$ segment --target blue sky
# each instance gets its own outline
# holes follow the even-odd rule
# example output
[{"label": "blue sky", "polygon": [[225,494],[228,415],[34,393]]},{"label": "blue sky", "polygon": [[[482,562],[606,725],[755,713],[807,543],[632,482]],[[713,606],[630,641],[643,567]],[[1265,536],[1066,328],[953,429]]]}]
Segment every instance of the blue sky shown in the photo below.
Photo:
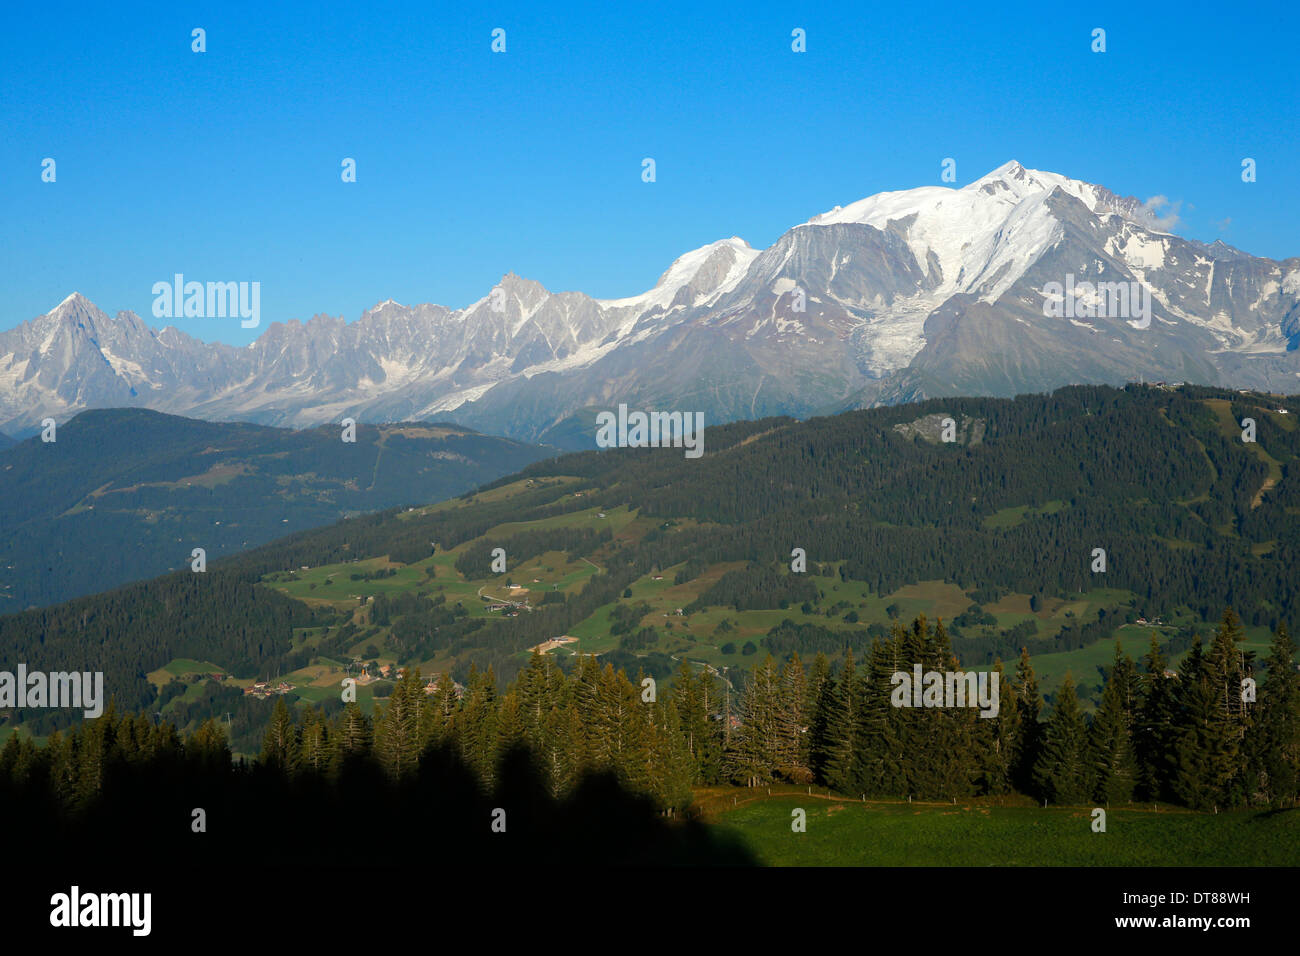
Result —
[{"label": "blue sky", "polygon": [[[244,331],[236,318],[171,321],[199,338],[243,344],[274,322],[326,312],[350,320],[384,298],[460,307],[485,295],[506,271],[606,298],[643,292],[680,252],[735,234],[761,248],[809,216],[883,190],[938,184],[942,158],[954,157],[960,186],[1011,159],[1107,186],[1121,194],[1179,202],[1180,234],[1279,258],[1300,255],[1300,88],[1294,46],[1300,15],[1295,5],[1071,4],[843,4],[438,5],[427,3],[326,4],[10,5],[0,40],[0,329],[31,319],[77,289],[110,313],[129,308],[151,321],[152,284],[182,271],[188,279],[260,281],[262,327]],[[340,182],[342,158],[357,159],[357,183]],[[1258,161],[1258,182],[1241,182],[1242,157]],[[192,28],[207,30],[207,53],[191,52]],[[807,53],[790,51],[794,27],[807,30]],[[507,53],[489,51],[495,27],[506,29]],[[1105,54],[1089,50],[1094,27],[1107,30]],[[57,160],[57,182],[41,183],[43,158]],[[640,180],[644,156],[657,162],[657,182]]]}]

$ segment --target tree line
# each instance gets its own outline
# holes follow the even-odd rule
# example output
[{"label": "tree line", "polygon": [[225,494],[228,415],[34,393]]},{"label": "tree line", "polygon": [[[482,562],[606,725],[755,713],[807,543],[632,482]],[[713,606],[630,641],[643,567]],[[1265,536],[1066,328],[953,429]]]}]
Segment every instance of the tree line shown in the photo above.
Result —
[{"label": "tree line", "polygon": [[[1292,638],[1279,628],[1262,668],[1240,645],[1244,636],[1238,617],[1227,610],[1207,646],[1197,641],[1176,671],[1171,671],[1157,641],[1137,664],[1118,647],[1095,715],[1084,716],[1067,675],[1047,713],[1029,655],[1023,653],[1010,676],[997,661],[1000,695],[996,716],[984,717],[973,707],[898,707],[891,700],[894,672],[960,670],[942,622],[933,627],[922,617],[874,641],[860,662],[850,649],[837,673],[822,653],[806,671],[797,653],[779,663],[769,654],[738,684],[683,661],[671,690],[586,656],[566,675],[553,658],[537,654],[503,693],[491,671],[472,671],[463,688],[445,673],[429,683],[417,672],[406,673],[372,719],[353,702],[329,717],[309,705],[295,713],[281,697],[274,706],[255,767],[288,781],[336,782],[351,765],[362,763],[396,785],[419,777],[426,760],[454,758],[480,794],[495,792],[509,754],[526,753],[537,790],[558,805],[582,790],[585,780],[603,775],[667,813],[690,806],[693,787],[716,784],[816,783],[848,795],[939,800],[1020,795],[1060,805],[1165,801],[1200,810],[1253,806],[1288,807],[1300,801],[1300,681]],[[93,805],[115,765],[169,753],[228,774],[249,771],[233,762],[222,725],[210,719],[183,740],[172,726],[109,709],[103,717],[51,735],[43,747],[12,734],[0,752],[0,784],[45,794],[65,813]]]}]

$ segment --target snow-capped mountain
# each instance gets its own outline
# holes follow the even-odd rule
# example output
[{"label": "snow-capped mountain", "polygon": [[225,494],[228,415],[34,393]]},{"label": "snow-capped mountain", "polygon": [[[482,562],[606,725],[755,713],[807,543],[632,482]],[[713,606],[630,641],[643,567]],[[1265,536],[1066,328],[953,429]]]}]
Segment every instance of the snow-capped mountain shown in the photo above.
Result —
[{"label": "snow-capped mountain", "polygon": [[[463,309],[381,302],[352,323],[327,316],[272,325],[248,349],[201,342],[170,327],[157,332],[128,311],[112,319],[75,292],[48,313],[0,334],[0,431],[22,436],[48,416],[61,420],[84,408],[139,405],[196,417],[303,426],[352,416],[369,422],[440,417],[521,439],[590,445],[594,410],[616,404],[704,412],[708,421],[813,412],[948,394],[1009,395],[1077,382],[1119,383],[1140,377],[1294,392],[1300,374],[1300,259],[1259,259],[1219,242],[1209,245],[1166,233],[1144,204],[1098,186],[1009,163],[962,188],[928,187],[881,193],[812,217],[760,251],[733,237],[679,256],[650,291],[626,298],[600,301],[578,292],[555,293],[510,273],[482,299]],[[1104,307],[1049,314],[1057,285],[1135,283],[1151,296],[1148,318]],[[1097,303],[1090,290],[1079,301]]]}]

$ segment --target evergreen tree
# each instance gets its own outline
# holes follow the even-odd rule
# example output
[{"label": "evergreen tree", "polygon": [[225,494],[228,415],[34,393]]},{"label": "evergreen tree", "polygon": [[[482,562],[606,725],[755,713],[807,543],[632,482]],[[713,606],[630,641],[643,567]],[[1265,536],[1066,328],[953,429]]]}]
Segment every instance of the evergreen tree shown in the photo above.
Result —
[{"label": "evergreen tree", "polygon": [[1170,782],[1173,795],[1180,802],[1195,809],[1210,809],[1221,796],[1218,775],[1226,760],[1224,749],[1228,744],[1216,689],[1207,672],[1205,654],[1199,637],[1179,668],[1174,704],[1171,749],[1172,772]]},{"label": "evergreen tree", "polygon": [[829,751],[828,731],[835,690],[828,659],[824,653],[820,652],[816,655],[808,684],[806,710],[808,717],[808,762],[810,771],[817,782],[824,784]]},{"label": "evergreen tree", "polygon": [[580,724],[585,729],[580,738],[582,748],[577,755],[578,765],[584,768],[597,768],[608,769],[612,762],[612,749],[610,721],[606,712],[605,688],[601,668],[595,655],[585,655],[579,659],[579,664],[573,679],[572,697]]},{"label": "evergreen tree", "polygon": [[498,754],[506,754],[513,748],[526,742],[528,729],[518,690],[513,690],[508,692],[501,698],[498,713],[496,733],[497,737],[496,746]]},{"label": "evergreen tree", "polygon": [[1019,705],[1014,684],[1006,679],[1001,659],[995,659],[993,670],[999,677],[999,708],[997,716],[984,721],[989,727],[985,751],[986,757],[983,776],[983,791],[989,794],[1000,795],[1010,793],[1013,789],[1013,772],[1018,762],[1018,751],[1023,735]]},{"label": "evergreen tree", "polygon": [[461,754],[467,765],[475,772],[482,787],[490,790],[494,784],[498,758],[497,741],[497,700],[495,682],[490,669],[486,674],[472,666],[465,692],[453,726],[453,736]]},{"label": "evergreen tree", "polygon": [[550,708],[552,695],[551,672],[555,670],[553,658],[539,653],[535,647],[528,663],[519,676],[516,686],[520,717],[524,737],[532,747],[539,741],[541,730]]},{"label": "evergreen tree", "polygon": [[654,733],[651,750],[651,762],[655,770],[651,778],[655,797],[661,807],[679,809],[689,806],[692,798],[691,786],[695,771],[693,759],[689,753],[682,733],[675,700],[671,698],[664,703],[652,703]]},{"label": "evergreen tree", "polygon": [[734,735],[728,758],[732,779],[751,786],[772,781],[781,770],[787,726],[783,726],[780,682],[772,656],[768,655],[762,663],[756,665],[745,686],[740,705],[740,726]]},{"label": "evergreen tree", "polygon": [[806,679],[801,660],[796,652],[781,668],[777,721],[779,738],[777,770],[781,777],[795,783],[808,783],[811,779],[811,772],[808,765],[808,726],[806,706],[807,696]]},{"label": "evergreen tree", "polygon": [[612,665],[606,665],[601,680],[604,719],[608,722],[609,765],[618,775],[621,782],[630,789],[644,793],[652,792],[652,779],[655,771],[651,764],[652,740],[654,735],[653,714],[649,705],[641,700],[641,687],[630,682],[623,671],[614,671]]},{"label": "evergreen tree", "polygon": [[1174,715],[1177,680],[1167,674],[1167,663],[1160,646],[1158,637],[1153,633],[1148,653],[1143,659],[1143,672],[1138,681],[1138,702],[1134,733],[1134,742],[1139,771],[1138,791],[1144,798],[1154,800],[1168,799],[1171,795],[1172,760],[1169,753]]},{"label": "evergreen tree", "polygon": [[[184,743],[184,750],[187,758],[199,767],[208,772],[224,773],[229,770],[231,763],[231,756],[228,746],[225,730],[215,718],[208,718],[197,729]],[[315,713],[309,709],[308,713]]]},{"label": "evergreen tree", "polygon": [[34,765],[43,763],[49,791],[58,806],[77,807],[84,797],[87,789],[82,785],[78,772],[78,761],[72,732],[65,734],[56,728],[48,737],[39,760],[33,761]]},{"label": "evergreen tree", "polygon": [[862,743],[858,757],[858,783],[864,793],[892,795],[908,793],[908,779],[905,766],[906,758],[900,736],[904,719],[902,712],[891,704],[892,675],[902,667],[897,657],[901,649],[895,639],[885,642],[878,639],[872,642],[861,686],[858,729]]},{"label": "evergreen tree", "polygon": [[67,758],[70,762],[69,772],[73,781],[69,796],[73,805],[86,806],[100,793],[106,767],[113,744],[116,716],[114,704],[111,700],[108,707],[100,718],[85,721],[77,728],[68,732],[63,741],[68,749]]},{"label": "evergreen tree", "polygon": [[441,745],[452,742],[455,718],[460,702],[456,692],[455,682],[450,669],[438,676],[434,692],[430,697],[427,712],[426,728],[429,734],[424,745],[435,744]]},{"label": "evergreen tree", "polygon": [[263,742],[260,761],[264,764],[276,767],[286,774],[291,774],[297,770],[298,749],[297,732],[293,717],[285,701],[285,697],[281,694],[277,699]]},{"label": "evergreen tree", "polygon": [[404,674],[395,685],[388,704],[375,723],[375,750],[382,766],[393,778],[401,778],[414,772],[421,749],[421,712],[425,705],[423,686],[418,670]]},{"label": "evergreen tree", "polygon": [[337,743],[334,756],[336,763],[340,764],[350,759],[358,759],[369,755],[371,749],[373,732],[371,722],[355,701],[347,704],[339,719],[335,736]]},{"label": "evergreen tree", "polygon": [[1213,746],[1218,761],[1213,771],[1217,796],[1215,805],[1240,805],[1246,801],[1249,784],[1247,778],[1248,753],[1245,745],[1251,722],[1251,714],[1243,698],[1243,680],[1251,674],[1253,655],[1244,655],[1239,646],[1245,639],[1244,631],[1234,611],[1227,608],[1217,628],[1205,661],[1204,677],[1211,684],[1217,704],[1214,732],[1223,738]]},{"label": "evergreen tree", "polygon": [[[924,720],[933,730],[924,752],[934,780],[933,794],[942,798],[971,796],[980,771],[976,740],[982,732],[978,725],[981,720],[975,706],[945,707],[923,708]],[[941,619],[928,634],[927,657],[931,668],[941,674],[954,673],[961,671],[959,662],[952,652],[950,640],[946,627]],[[925,634],[925,620],[922,616],[917,622]]]},{"label": "evergreen tree", "polygon": [[552,796],[558,798],[569,792],[577,781],[581,766],[583,728],[575,705],[570,701],[560,701],[551,706],[544,717],[536,752],[539,764],[546,773],[548,786]]},{"label": "evergreen tree", "polygon": [[1275,633],[1267,663],[1267,678],[1259,690],[1259,716],[1256,733],[1257,740],[1255,766],[1257,770],[1258,789],[1271,807],[1278,808],[1292,806],[1300,799],[1300,676],[1295,663],[1296,647],[1283,625]]},{"label": "evergreen tree", "polygon": [[857,782],[859,739],[859,687],[851,648],[846,651],[845,660],[836,682],[826,733],[827,744],[826,783],[831,789],[845,793],[853,792]]},{"label": "evergreen tree", "polygon": [[1013,687],[1017,703],[1020,726],[1020,736],[1015,746],[1016,762],[1013,766],[1012,776],[1016,789],[1026,793],[1036,792],[1034,771],[1038,764],[1042,745],[1043,728],[1040,722],[1042,703],[1037,681],[1027,648],[1022,647]]},{"label": "evergreen tree", "polygon": [[1034,781],[1039,795],[1055,804],[1070,805],[1082,803],[1087,799],[1090,790],[1085,749],[1085,726],[1079,708],[1073,680],[1068,671],[1057,692],[1053,710],[1044,728],[1041,750],[1034,771]]},{"label": "evergreen tree", "polygon": [[1138,783],[1139,771],[1133,742],[1136,696],[1136,670],[1131,659],[1124,655],[1117,640],[1114,661],[1103,691],[1101,703],[1089,728],[1088,739],[1089,768],[1094,782],[1094,797],[1102,802],[1123,804],[1131,801]]}]

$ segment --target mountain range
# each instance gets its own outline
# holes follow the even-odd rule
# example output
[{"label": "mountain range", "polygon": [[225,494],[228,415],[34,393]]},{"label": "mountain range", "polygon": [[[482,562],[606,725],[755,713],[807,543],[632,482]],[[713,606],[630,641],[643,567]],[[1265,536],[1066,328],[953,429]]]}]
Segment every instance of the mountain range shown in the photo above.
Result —
[{"label": "mountain range", "polygon": [[191,550],[201,546],[210,560],[283,536],[367,512],[449,498],[553,454],[554,450],[472,432],[459,426],[425,423],[356,426],[354,442],[345,442],[336,426],[296,430],[248,424],[197,421],[143,409],[86,410],[58,428],[52,444],[33,437],[0,453],[0,614],[89,594],[190,564]]},{"label": "mountain range", "polygon": [[[351,323],[328,315],[273,324],[247,349],[201,341],[172,327],[156,330],[131,311],[111,317],[76,292],[45,314],[0,334],[0,430],[21,437],[32,433],[46,416],[62,420],[88,407],[144,406],[198,418],[302,427],[353,417],[370,423],[440,418],[487,432],[568,447],[591,447],[595,412],[617,404],[704,413],[709,423],[784,414],[807,415],[954,395],[1010,396],[1074,383],[1115,384],[1143,378],[1289,393],[1300,377],[1300,258],[1273,260],[1173,235],[1145,203],[1088,183],[1010,163],[963,187],[929,186],[874,195],[796,224],[764,251],[733,236],[679,256],[648,292],[622,299],[596,299],[579,292],[550,292],[538,282],[509,273],[485,297],[463,309],[382,301]],[[1095,315],[1081,309],[1053,318],[1053,284],[1133,282],[1151,294],[1149,322],[1132,313]]]}]

